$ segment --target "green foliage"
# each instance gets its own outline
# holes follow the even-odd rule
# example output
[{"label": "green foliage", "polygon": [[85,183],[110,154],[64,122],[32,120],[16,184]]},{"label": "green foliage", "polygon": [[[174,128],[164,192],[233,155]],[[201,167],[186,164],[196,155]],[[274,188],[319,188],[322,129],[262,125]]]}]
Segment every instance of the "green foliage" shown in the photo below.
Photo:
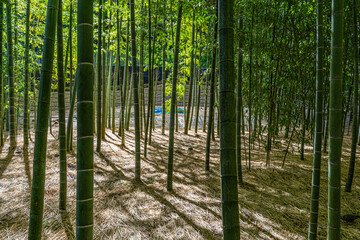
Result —
[{"label": "green foliage", "polygon": [[10,1],[8,0],[0,0],[0,2],[6,4],[10,4]]}]

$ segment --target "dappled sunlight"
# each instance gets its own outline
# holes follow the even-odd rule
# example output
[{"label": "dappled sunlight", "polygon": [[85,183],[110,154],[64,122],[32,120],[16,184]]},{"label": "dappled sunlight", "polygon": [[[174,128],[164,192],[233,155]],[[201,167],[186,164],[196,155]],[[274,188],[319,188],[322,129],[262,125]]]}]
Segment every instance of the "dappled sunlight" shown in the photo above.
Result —
[{"label": "dappled sunlight", "polygon": [[[155,130],[146,160],[141,155],[141,183],[133,182],[135,165],[133,129],[126,132],[125,146],[121,146],[121,139],[108,129],[101,153],[94,154],[94,195],[95,199],[94,214],[95,223],[94,227],[95,239],[210,239],[222,239],[220,172],[219,168],[219,141],[212,142],[210,173],[205,171],[205,151],[206,133],[193,134],[192,130],[188,136],[180,132],[175,134],[174,169],[174,192],[166,192],[167,159],[168,136],[161,135],[160,131]],[[239,186],[239,196],[241,235],[243,239],[305,239],[307,235],[312,167],[312,146],[306,145],[306,159],[302,162],[296,151],[288,154],[284,169],[281,166],[288,140],[279,137],[275,140],[281,143],[274,146],[271,152],[271,166],[265,167],[266,153],[262,144],[255,143],[251,153],[251,170],[245,169],[245,150],[242,155],[244,184]],[[74,234],[75,216],[76,159],[75,152],[68,153],[68,203],[66,215],[58,210],[59,179],[58,162],[58,143],[53,136],[49,137],[45,191],[44,238],[61,239]],[[0,235],[11,239],[24,238],[27,234],[28,214],[30,203],[28,176],[23,153],[19,151],[8,165],[0,181],[1,186]],[[327,156],[324,154],[321,173],[322,182],[320,196],[319,234],[323,238],[326,234],[327,208]],[[344,214],[356,213],[360,211],[357,200],[360,196],[359,180],[355,178],[353,193],[342,194],[343,204],[342,210]],[[355,221],[354,225],[343,225],[344,238],[349,239],[360,234],[359,223]],[[345,136],[343,162],[343,184],[346,179],[350,137]],[[32,170],[33,143],[29,147],[29,166]],[[246,134],[242,139],[248,147]],[[355,176],[360,175],[358,168]],[[141,139],[141,147],[145,143]]]}]

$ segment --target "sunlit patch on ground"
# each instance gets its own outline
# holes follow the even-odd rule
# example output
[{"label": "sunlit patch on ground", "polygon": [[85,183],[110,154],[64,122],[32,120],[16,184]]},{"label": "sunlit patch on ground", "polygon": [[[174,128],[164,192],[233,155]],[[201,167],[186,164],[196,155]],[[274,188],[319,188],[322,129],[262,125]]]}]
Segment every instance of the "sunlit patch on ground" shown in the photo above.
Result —
[{"label": "sunlit patch on ground", "polygon": [[[174,182],[174,193],[168,193],[166,189],[168,131],[164,137],[158,129],[154,133],[151,144],[148,149],[148,158],[142,158],[142,183],[134,183],[134,135],[133,130],[126,132],[126,146],[121,146],[121,139],[107,130],[106,139],[102,145],[103,154],[95,154],[94,160],[95,164],[95,203],[94,216],[95,222],[94,239],[221,239],[222,233],[220,189],[219,156],[219,141],[212,142],[211,161],[211,172],[205,172],[205,152],[206,134],[201,131],[196,135],[192,130],[189,136],[179,133],[175,133]],[[312,151],[311,144],[306,145],[305,161],[301,161],[298,153],[299,143],[293,143],[287,156],[284,169],[281,165],[289,139],[277,138],[271,153],[271,167],[265,167],[266,155],[263,141],[255,143],[251,153],[251,171],[247,170],[245,164],[248,160],[248,148],[243,152],[243,172],[245,185],[239,187],[240,220],[242,239],[306,239],[308,226],[311,179]],[[0,239],[25,239],[27,235],[30,200],[30,190],[28,171],[32,172],[33,142],[29,147],[29,160],[25,160],[20,141],[15,155],[1,175],[0,184]],[[68,222],[58,209],[59,179],[59,164],[57,132],[54,127],[54,136],[49,134],[46,174],[44,225],[43,239],[66,239],[66,235],[71,237],[74,231],[75,219],[76,158],[74,153],[68,154]],[[342,193],[342,214],[360,214],[360,206],[358,202],[360,198],[360,171],[358,166],[356,170],[352,193]],[[319,237],[324,240],[326,236],[327,208],[327,155],[323,156],[320,202]],[[360,234],[360,220],[351,225],[342,225],[342,234],[344,239],[357,239]],[[350,138],[346,136],[343,148],[344,152],[342,178],[344,185],[346,178],[350,146]],[[5,158],[8,144],[2,150],[1,158]],[[248,147],[247,136],[242,139]],[[6,162],[2,161],[0,166],[4,167]]]}]

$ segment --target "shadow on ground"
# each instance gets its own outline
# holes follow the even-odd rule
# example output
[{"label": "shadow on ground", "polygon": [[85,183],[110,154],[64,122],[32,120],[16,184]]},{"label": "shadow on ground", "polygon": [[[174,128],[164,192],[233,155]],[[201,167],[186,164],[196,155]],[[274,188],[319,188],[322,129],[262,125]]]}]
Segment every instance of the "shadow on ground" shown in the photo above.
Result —
[{"label": "shadow on ground", "polygon": [[[175,133],[173,192],[166,192],[168,135],[163,135],[156,129],[152,138],[152,144],[148,148],[148,158],[141,158],[141,182],[134,182],[134,171],[135,163],[133,130],[127,131],[125,136],[126,144],[122,147],[120,138],[108,131],[102,145],[102,153],[95,153],[95,186],[94,195],[95,199],[94,214],[95,227],[94,231],[95,239],[222,239],[219,145],[218,141],[212,142],[211,159],[211,171],[205,172],[205,157],[206,133],[195,134],[191,131],[189,135]],[[264,141],[256,142],[251,150],[252,169],[247,171],[248,148],[242,150],[244,185],[239,186],[240,221],[242,239],[306,239],[309,214],[309,206],[311,179],[312,150],[310,145],[306,145],[305,161],[301,161],[297,153],[299,144],[296,138],[292,144],[286,160],[285,169],[281,167],[288,139],[277,138],[271,153],[271,167],[265,167],[266,156]],[[25,151],[21,162],[16,155],[11,163],[7,162],[6,175],[0,181],[4,188],[0,194],[1,202],[11,202],[0,207],[0,236],[13,239],[25,237],[27,230],[27,215],[30,202],[27,190],[30,184],[31,159],[33,154],[30,150],[28,155]],[[68,203],[67,212],[58,212],[58,142],[50,136],[47,166],[43,239],[70,239],[74,238],[76,182],[76,155],[72,153],[68,154]],[[326,235],[327,171],[327,155],[323,159],[320,197],[319,238],[323,239]],[[355,177],[353,193],[349,194],[342,194],[342,213],[347,214],[359,214],[360,207],[357,201],[360,197],[359,179]],[[351,225],[343,225],[342,232],[344,239],[356,239],[360,232],[359,221]],[[350,138],[346,137],[344,141],[343,182],[346,178],[350,146]],[[23,189],[15,188],[14,182],[18,185],[23,182],[27,184]],[[243,139],[244,146],[248,146],[246,135]],[[6,195],[11,189],[15,189],[10,197]],[[358,167],[354,175],[360,176],[360,171]],[[18,166],[19,162],[26,166]]]}]

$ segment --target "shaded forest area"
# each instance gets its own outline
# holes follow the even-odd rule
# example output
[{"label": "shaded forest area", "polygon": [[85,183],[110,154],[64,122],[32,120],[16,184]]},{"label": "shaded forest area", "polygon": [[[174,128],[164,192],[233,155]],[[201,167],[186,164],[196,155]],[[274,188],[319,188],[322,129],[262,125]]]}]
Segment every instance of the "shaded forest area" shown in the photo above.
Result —
[{"label": "shaded forest area", "polygon": [[0,239],[245,239],[360,239],[360,194],[357,146],[360,142],[358,81],[359,75],[358,1],[228,0],[136,0],[25,0],[0,0]]}]

